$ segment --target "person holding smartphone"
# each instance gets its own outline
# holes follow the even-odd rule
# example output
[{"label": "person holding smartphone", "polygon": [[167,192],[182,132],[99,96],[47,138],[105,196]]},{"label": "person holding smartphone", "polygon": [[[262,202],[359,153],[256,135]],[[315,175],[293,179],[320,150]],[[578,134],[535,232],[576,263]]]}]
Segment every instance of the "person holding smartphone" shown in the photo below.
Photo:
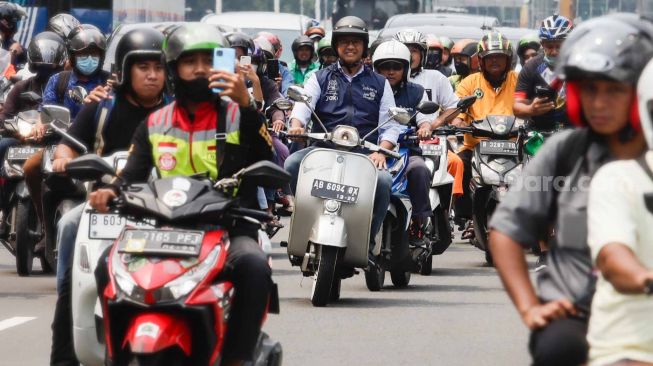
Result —
[{"label": "person holding smartphone", "polygon": [[566,115],[565,89],[563,83],[557,76],[554,69],[561,46],[573,28],[572,22],[564,16],[554,15],[544,20],[539,30],[539,37],[544,53],[533,58],[525,65],[519,74],[518,82],[515,92],[515,99],[513,108],[515,116],[522,118],[528,118],[532,120],[531,127],[539,131],[553,131],[568,123]]}]

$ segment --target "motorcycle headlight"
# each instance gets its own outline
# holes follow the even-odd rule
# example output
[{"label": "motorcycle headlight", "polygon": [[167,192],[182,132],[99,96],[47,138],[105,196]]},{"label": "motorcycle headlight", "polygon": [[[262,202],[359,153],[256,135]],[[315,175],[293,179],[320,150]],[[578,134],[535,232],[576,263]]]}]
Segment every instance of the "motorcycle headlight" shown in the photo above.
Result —
[{"label": "motorcycle headlight", "polygon": [[218,245],[207,255],[206,259],[190,269],[185,273],[167,284],[161,289],[161,300],[177,300],[191,292],[206,276],[210,269],[213,268],[219,256],[222,246]]},{"label": "motorcycle headlight", "polygon": [[132,296],[137,285],[133,279],[130,274],[124,267],[121,259],[122,255],[116,252],[114,252],[112,256],[112,267],[114,278],[116,282],[118,288],[128,296]]},{"label": "motorcycle headlight", "polygon": [[15,178],[22,177],[23,175],[23,170],[21,165],[15,164],[10,163],[8,160],[5,160],[3,165],[4,169],[4,173],[7,178]]},{"label": "motorcycle headlight", "polygon": [[351,148],[357,146],[359,142],[359,136],[358,132],[356,128],[351,126],[344,126],[340,125],[342,126],[338,126],[333,130],[331,139],[334,144],[341,146]]},{"label": "motorcycle headlight", "polygon": [[501,178],[500,174],[487,165],[482,163],[481,165],[480,163],[481,171],[481,178],[484,183],[488,185],[496,185],[500,184],[501,180]]}]

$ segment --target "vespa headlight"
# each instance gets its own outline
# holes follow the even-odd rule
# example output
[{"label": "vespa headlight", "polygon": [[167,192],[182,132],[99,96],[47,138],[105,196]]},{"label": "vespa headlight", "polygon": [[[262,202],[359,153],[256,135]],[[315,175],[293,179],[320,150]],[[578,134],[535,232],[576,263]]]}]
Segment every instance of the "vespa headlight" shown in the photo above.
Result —
[{"label": "vespa headlight", "polygon": [[330,213],[334,213],[338,211],[340,208],[340,202],[339,202],[335,200],[326,200],[324,203],[324,207],[326,211]]},{"label": "vespa headlight", "polygon": [[212,267],[213,268],[219,256],[222,246],[218,245],[207,255],[206,259],[193,267],[179,277],[165,285],[161,290],[161,300],[177,300],[191,292],[206,276]]},{"label": "vespa headlight", "polygon": [[346,126],[340,125],[335,128],[332,133],[331,141],[337,145],[349,148],[356,147],[359,143],[359,136],[358,132],[356,128],[351,126]]}]

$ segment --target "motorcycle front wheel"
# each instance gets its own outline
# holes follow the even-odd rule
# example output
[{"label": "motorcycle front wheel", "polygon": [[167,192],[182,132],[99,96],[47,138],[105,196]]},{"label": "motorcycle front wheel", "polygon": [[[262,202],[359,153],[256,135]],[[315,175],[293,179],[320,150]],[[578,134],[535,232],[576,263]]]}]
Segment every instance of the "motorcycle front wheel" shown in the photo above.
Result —
[{"label": "motorcycle front wheel", "polygon": [[319,260],[315,274],[312,288],[311,299],[313,306],[318,307],[322,307],[326,306],[330,298],[331,292],[338,254],[338,248],[336,247],[319,245],[318,250],[320,251]]},{"label": "motorcycle front wheel", "polygon": [[16,265],[19,276],[28,276],[32,273],[33,265],[35,240],[29,229],[36,229],[38,222],[31,201],[27,200],[19,200],[17,203],[15,220],[16,236]]}]

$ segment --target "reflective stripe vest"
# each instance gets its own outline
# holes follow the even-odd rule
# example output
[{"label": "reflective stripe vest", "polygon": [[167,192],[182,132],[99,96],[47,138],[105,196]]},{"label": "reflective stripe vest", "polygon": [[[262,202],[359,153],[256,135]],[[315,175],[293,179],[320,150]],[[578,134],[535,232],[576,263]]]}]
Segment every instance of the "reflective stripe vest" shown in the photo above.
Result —
[{"label": "reflective stripe vest", "polygon": [[207,172],[212,179],[217,179],[218,169],[216,158],[217,148],[216,137],[224,139],[226,143],[240,145],[240,108],[235,102],[223,103],[226,107],[224,136],[216,136],[218,120],[218,112],[212,103],[201,103],[195,114],[195,119],[191,120],[185,108],[178,108],[176,102],[172,103],[150,114],[147,120],[150,141],[155,165],[162,177],[181,175],[190,175]]}]

